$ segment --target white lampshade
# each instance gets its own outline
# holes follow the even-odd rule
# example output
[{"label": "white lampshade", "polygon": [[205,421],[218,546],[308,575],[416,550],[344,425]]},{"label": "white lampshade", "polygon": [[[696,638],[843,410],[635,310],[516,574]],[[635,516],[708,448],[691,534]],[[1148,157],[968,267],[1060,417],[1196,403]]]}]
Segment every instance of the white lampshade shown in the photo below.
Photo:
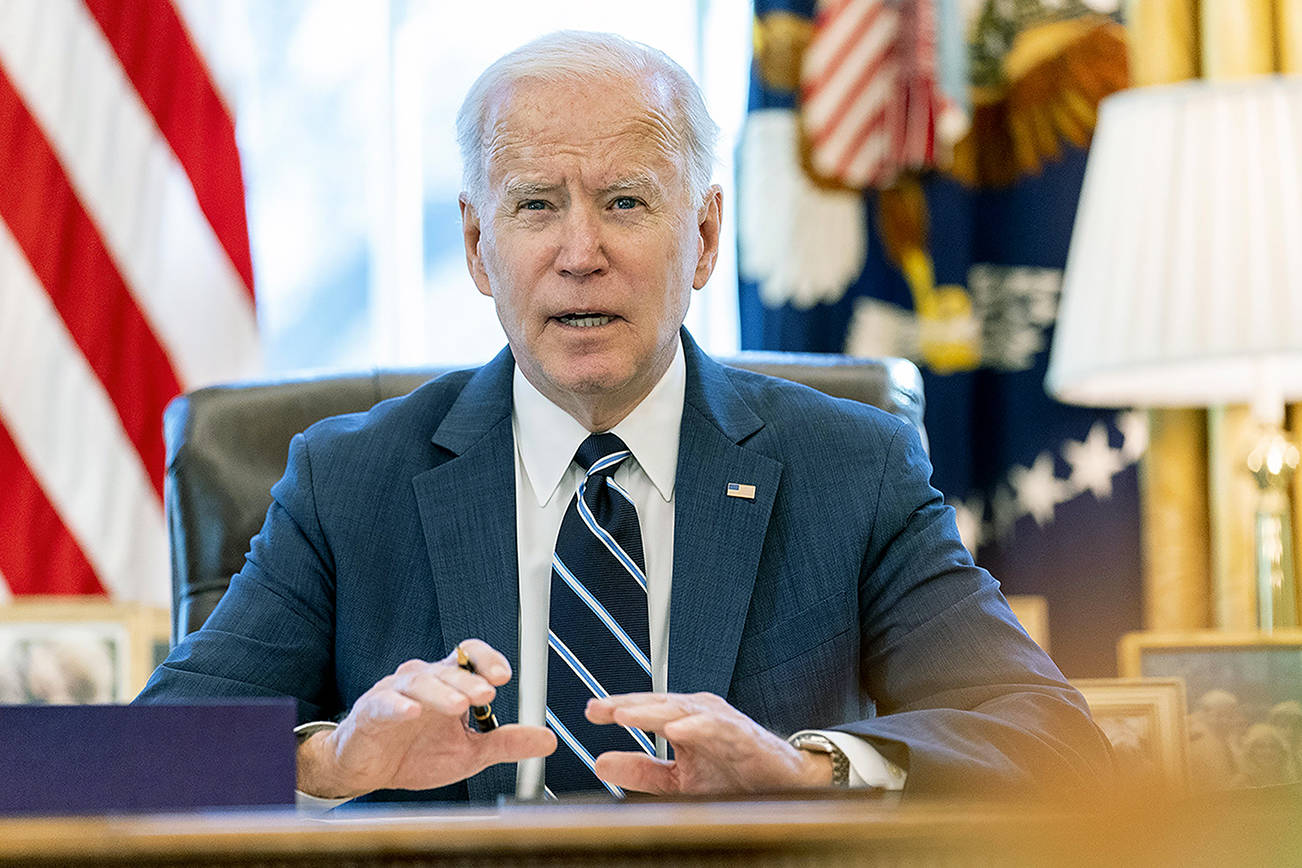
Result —
[{"label": "white lampshade", "polygon": [[1196,406],[1252,402],[1276,418],[1285,399],[1302,398],[1302,77],[1265,77],[1235,82],[1197,82],[1124,91],[1103,101],[1089,159],[1063,281],[1061,303],[1046,381],[1048,391],[1065,402],[1101,406]]}]

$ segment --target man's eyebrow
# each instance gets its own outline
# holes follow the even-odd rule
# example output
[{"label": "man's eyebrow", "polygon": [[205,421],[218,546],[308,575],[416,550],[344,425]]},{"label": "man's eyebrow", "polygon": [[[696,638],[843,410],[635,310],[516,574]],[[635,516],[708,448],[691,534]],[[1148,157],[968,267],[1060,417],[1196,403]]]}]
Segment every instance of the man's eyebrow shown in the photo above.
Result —
[{"label": "man's eyebrow", "polygon": [[507,197],[516,199],[537,196],[552,193],[559,189],[559,185],[553,183],[539,182],[516,181],[507,183],[505,190]]},{"label": "man's eyebrow", "polygon": [[602,195],[607,195],[632,191],[641,191],[649,189],[658,189],[659,184],[656,178],[649,173],[641,173],[616,180],[600,189],[598,193]]}]

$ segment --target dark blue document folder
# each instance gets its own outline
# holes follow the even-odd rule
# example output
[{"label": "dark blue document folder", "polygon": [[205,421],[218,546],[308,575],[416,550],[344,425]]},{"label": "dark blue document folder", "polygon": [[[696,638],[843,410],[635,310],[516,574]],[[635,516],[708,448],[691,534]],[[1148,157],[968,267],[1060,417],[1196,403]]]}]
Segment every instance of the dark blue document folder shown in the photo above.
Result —
[{"label": "dark blue document folder", "polygon": [[165,811],[199,808],[293,805],[295,776],[294,702],[287,699],[176,705],[0,706],[0,814],[69,814]]}]

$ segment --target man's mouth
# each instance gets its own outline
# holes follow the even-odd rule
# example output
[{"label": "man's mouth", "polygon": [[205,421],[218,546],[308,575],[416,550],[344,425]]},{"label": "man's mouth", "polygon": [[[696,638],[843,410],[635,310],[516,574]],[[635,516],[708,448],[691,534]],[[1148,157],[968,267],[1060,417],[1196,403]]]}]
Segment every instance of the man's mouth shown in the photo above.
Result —
[{"label": "man's mouth", "polygon": [[601,326],[613,321],[615,317],[605,314],[586,312],[576,312],[561,315],[555,318],[565,325],[580,328],[588,328]]}]

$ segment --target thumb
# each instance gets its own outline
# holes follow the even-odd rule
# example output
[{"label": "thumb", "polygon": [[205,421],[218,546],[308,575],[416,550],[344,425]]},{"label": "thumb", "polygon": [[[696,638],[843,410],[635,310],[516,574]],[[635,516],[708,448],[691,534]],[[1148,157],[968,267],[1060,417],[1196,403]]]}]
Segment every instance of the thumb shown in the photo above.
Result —
[{"label": "thumb", "polygon": [[600,779],[625,789],[659,795],[671,794],[680,790],[675,778],[676,762],[669,760],[663,760],[638,752],[609,751],[601,754],[596,758],[594,771]]},{"label": "thumb", "polygon": [[517,762],[527,758],[547,756],[554,752],[557,746],[556,736],[546,727],[530,726],[518,724],[507,724],[482,735],[478,738],[481,757],[486,765],[507,762]]}]

